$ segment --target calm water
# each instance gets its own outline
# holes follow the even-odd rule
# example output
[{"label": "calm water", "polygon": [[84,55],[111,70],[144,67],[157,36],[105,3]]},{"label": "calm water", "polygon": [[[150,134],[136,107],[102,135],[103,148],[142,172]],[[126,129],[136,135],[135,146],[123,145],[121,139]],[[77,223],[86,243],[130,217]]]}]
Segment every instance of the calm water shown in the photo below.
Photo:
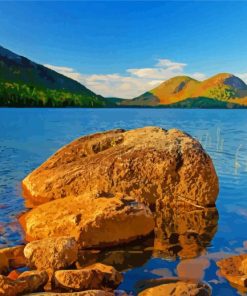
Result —
[{"label": "calm water", "polygon": [[0,109],[0,247],[8,246],[23,243],[22,234],[15,216],[25,210],[24,204],[21,196],[20,181],[31,171],[39,165],[61,146],[82,135],[120,127],[128,129],[151,125],[156,125],[167,129],[176,127],[189,133],[200,140],[204,147],[213,159],[220,181],[220,192],[217,202],[217,206],[219,213],[218,229],[206,251],[196,260],[187,260],[181,265],[180,260],[156,256],[147,248],[142,253],[137,246],[109,251],[104,256],[106,262],[111,262],[125,269],[129,267],[125,274],[125,279],[119,288],[136,293],[137,288],[141,280],[177,275],[177,270],[193,274],[209,282],[213,289],[213,295],[229,296],[234,295],[247,295],[238,291],[218,275],[215,261],[226,253],[235,254],[242,252],[247,252],[247,110],[193,110],[110,109],[6,109]]}]

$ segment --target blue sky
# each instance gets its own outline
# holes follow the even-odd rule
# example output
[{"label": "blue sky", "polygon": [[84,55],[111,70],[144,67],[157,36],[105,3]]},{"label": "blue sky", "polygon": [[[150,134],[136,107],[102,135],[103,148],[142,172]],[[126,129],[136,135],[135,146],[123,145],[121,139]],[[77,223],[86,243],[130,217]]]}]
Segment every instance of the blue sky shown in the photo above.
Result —
[{"label": "blue sky", "polygon": [[13,51],[52,68],[81,82],[96,92],[108,96],[132,97],[152,88],[164,80],[177,75],[187,74],[199,79],[203,79],[219,72],[230,72],[238,75],[247,82],[247,2],[225,1],[198,1],[190,2],[184,1],[156,2],[128,1],[74,2],[70,1],[56,2],[10,2],[0,2],[0,44]]}]

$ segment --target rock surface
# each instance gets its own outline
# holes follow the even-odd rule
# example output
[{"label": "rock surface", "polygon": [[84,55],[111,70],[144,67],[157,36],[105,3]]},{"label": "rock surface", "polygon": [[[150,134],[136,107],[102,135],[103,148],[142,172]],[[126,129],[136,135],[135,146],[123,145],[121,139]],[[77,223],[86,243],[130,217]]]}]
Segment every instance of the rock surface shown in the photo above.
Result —
[{"label": "rock surface", "polygon": [[121,193],[146,202],[150,205],[154,205],[157,199],[162,199],[166,196],[172,196],[174,200],[183,200],[190,203],[202,206],[214,205],[218,192],[218,179],[212,161],[203,149],[199,142],[188,135],[176,129],[166,130],[156,127],[146,127],[128,131],[120,130],[114,130],[82,137],[65,146],[58,151],[39,167],[28,175],[23,181],[24,196],[34,205],[57,199],[68,197],[85,196],[84,193],[89,196],[94,192],[96,194],[109,196]]},{"label": "rock surface", "polygon": [[199,283],[187,281],[176,281],[172,282],[172,281],[169,283],[163,284],[151,287],[144,290],[137,295],[140,296],[210,296],[211,294],[211,289],[207,284],[200,282]]},{"label": "rock surface", "polygon": [[44,271],[40,272],[38,271],[35,271],[31,272],[26,272],[21,275],[17,280],[13,280],[9,278],[4,276],[0,276],[0,295],[9,296],[23,295],[27,293],[30,293],[38,291],[43,288],[43,287],[46,283],[48,279],[48,274]]},{"label": "rock surface", "polygon": [[15,281],[5,276],[1,275],[0,276],[0,295],[3,296],[13,296],[18,295],[22,293],[22,295],[25,291],[29,292],[27,290],[28,286],[27,282],[24,280],[19,280]]},{"label": "rock surface", "polygon": [[220,273],[230,282],[240,286],[247,287],[247,254],[244,254],[240,255],[234,256],[217,261],[217,265],[220,269]]},{"label": "rock surface", "polygon": [[28,286],[27,291],[31,292],[36,291],[38,291],[44,287],[47,283],[49,279],[49,277],[46,271],[40,271],[37,270],[33,271],[27,271],[22,273],[18,278],[20,280],[24,280],[27,282]]},{"label": "rock surface", "polygon": [[[66,293],[52,293],[48,292],[42,293],[26,294],[25,296],[60,296],[114,296],[114,293],[106,291],[98,290],[89,290],[87,291],[78,292]],[[120,296],[127,296],[127,294],[123,295],[123,294]]]},{"label": "rock surface", "polygon": [[[149,234],[154,228],[154,221],[153,216],[148,207],[141,203],[135,202],[118,197],[104,197],[99,198],[90,196],[90,198],[86,197],[79,197],[75,198],[71,197],[57,200],[41,205],[27,213],[21,220],[21,222],[27,234],[27,240],[36,240],[51,237],[57,237],[62,235],[75,237],[81,248],[98,247],[117,245],[121,243],[130,241]],[[44,250],[44,256],[47,250]]]},{"label": "rock surface", "polygon": [[32,243],[27,244],[24,250],[25,257],[27,258],[29,266],[34,269],[41,270],[53,270],[53,271],[69,267],[77,260],[78,248],[77,244],[74,238],[68,237],[60,237],[58,238],[49,238],[42,240],[36,241],[30,242]]},{"label": "rock surface", "polygon": [[9,268],[9,264],[8,259],[5,254],[1,254],[0,252],[0,274],[6,274],[8,272]]},{"label": "rock surface", "polygon": [[[9,267],[13,269],[16,268],[24,267],[26,264],[26,259],[24,255],[24,247],[23,245],[19,245],[19,246],[12,247],[1,249],[0,250],[0,257],[3,255],[7,258]],[[1,259],[0,261],[1,263]]]},{"label": "rock surface", "polygon": [[97,263],[80,270],[61,270],[55,272],[55,277],[56,287],[64,289],[68,291],[80,291],[94,289],[113,289],[117,287],[121,283],[122,279],[122,275],[113,267],[105,265]]}]

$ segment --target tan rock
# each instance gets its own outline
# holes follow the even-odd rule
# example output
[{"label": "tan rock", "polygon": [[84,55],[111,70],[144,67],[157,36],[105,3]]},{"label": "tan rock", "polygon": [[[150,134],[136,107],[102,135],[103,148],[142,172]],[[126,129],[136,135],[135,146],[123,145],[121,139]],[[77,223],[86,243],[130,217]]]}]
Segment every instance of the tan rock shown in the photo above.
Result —
[{"label": "tan rock", "polygon": [[9,267],[13,269],[16,268],[24,267],[26,264],[26,259],[24,255],[24,247],[26,246],[20,245],[18,246],[10,247],[8,248],[0,249],[0,257],[2,254],[5,255],[7,257],[9,265]]},{"label": "tan rock", "polygon": [[95,270],[100,271],[103,275],[103,279],[104,283],[107,287],[114,288],[115,288],[122,282],[123,278],[122,274],[116,270],[113,266],[106,265],[101,263],[96,263],[94,264],[93,264],[83,268],[83,270],[91,270],[91,271]]},{"label": "tan rock", "polygon": [[246,259],[242,260],[241,264],[239,268],[239,269],[243,274],[247,275],[247,257],[246,255]]},{"label": "tan rock", "polygon": [[114,267],[105,265],[97,263],[80,270],[61,270],[55,272],[55,277],[56,287],[64,289],[68,291],[78,291],[94,289],[114,289],[119,285],[122,280],[122,275],[117,271],[116,271]]},{"label": "tan rock", "polygon": [[151,287],[144,290],[137,295],[140,296],[183,296],[202,296],[200,295],[206,296],[210,296],[211,294],[211,288],[206,284],[201,282],[183,281],[175,281],[177,282],[172,282]]},{"label": "tan rock", "polygon": [[147,127],[129,131],[119,130],[114,130],[87,136],[78,139],[60,149],[44,163],[30,174],[23,180],[24,196],[35,205],[60,198],[82,196],[91,196],[92,192],[99,195],[113,195],[121,193],[153,205],[157,199],[161,199],[165,196],[172,196],[174,200],[183,200],[190,203],[202,206],[214,205],[218,192],[218,179],[212,161],[197,140],[178,130],[174,129],[168,131],[157,127]]},{"label": "tan rock", "polygon": [[36,270],[34,271],[27,271],[22,273],[18,278],[20,280],[24,280],[27,282],[28,286],[26,292],[31,292],[38,291],[44,287],[47,283],[49,278],[47,272],[45,271],[40,271]]},{"label": "tan rock", "polygon": [[22,294],[26,291],[27,291],[28,285],[26,281],[24,280],[17,280],[15,281],[5,276],[1,275],[0,276],[0,296],[14,296]]},{"label": "tan rock", "polygon": [[10,279],[15,280],[20,276],[21,272],[17,270],[12,270],[8,275],[7,277]]},{"label": "tan rock", "polygon": [[27,235],[27,240],[40,239],[50,237],[57,237],[62,235],[75,237],[81,248],[96,247],[100,247],[116,245],[133,240],[148,234],[154,229],[154,221],[153,216],[148,207],[141,203],[125,200],[119,197],[91,198],[85,197],[83,198],[79,197],[75,198],[67,197],[69,198],[60,199],[41,205],[27,213],[21,221]]},{"label": "tan rock", "polygon": [[[114,296],[114,293],[106,291],[98,290],[89,290],[87,291],[78,292],[66,293],[54,293],[46,292],[42,293],[26,294],[25,296],[60,296],[60,295],[63,296]],[[127,296],[127,294],[123,295],[120,296]]]},{"label": "tan rock", "polygon": [[1,254],[0,252],[0,274],[6,274],[8,272],[9,268],[9,264],[8,259],[5,254]]},{"label": "tan rock", "polygon": [[57,270],[69,267],[77,260],[78,248],[77,244],[74,238],[70,237],[60,237],[58,238],[49,238],[42,240],[38,241],[34,241],[26,245],[24,250],[24,254],[28,261],[29,267],[40,270]]},{"label": "tan rock", "polygon": [[228,281],[232,283],[240,286],[247,287],[247,271],[246,273],[247,254],[240,254],[242,255],[233,256],[217,261],[217,265],[220,269],[220,271],[221,275],[225,277]]}]

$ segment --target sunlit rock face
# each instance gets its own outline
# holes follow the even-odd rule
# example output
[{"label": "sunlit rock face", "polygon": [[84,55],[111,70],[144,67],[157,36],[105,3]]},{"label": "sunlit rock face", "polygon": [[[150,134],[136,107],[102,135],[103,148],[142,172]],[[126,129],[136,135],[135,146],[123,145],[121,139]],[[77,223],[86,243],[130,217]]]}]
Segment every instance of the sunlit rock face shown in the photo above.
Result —
[{"label": "sunlit rock face", "polygon": [[217,230],[218,218],[218,212],[216,207],[201,208],[184,202],[183,201],[174,203],[171,199],[167,198],[160,201],[157,206],[157,215],[155,236],[154,245],[154,256],[160,257],[169,257],[174,258],[178,257],[183,258],[192,258],[204,253],[206,247],[209,246]]},{"label": "sunlit rock face", "polygon": [[129,200],[125,197],[116,196],[108,197],[98,197],[90,195],[89,197],[69,197],[52,201],[39,206],[31,210],[21,218],[21,222],[26,234],[26,240],[30,241],[48,238],[55,238],[61,236],[71,236],[75,238],[80,248],[99,248],[109,246],[113,246],[129,242],[149,234],[154,230],[154,220],[152,212],[145,204],[131,200]]},{"label": "sunlit rock face", "polygon": [[247,254],[239,254],[241,255],[231,256],[231,257],[220,260],[217,263],[217,265],[220,269],[220,274],[223,276],[230,282],[234,285],[236,285],[239,290],[240,287],[244,288],[243,292],[247,293]]},{"label": "sunlit rock face", "polygon": [[170,278],[163,278],[151,280],[145,280],[141,281],[136,284],[137,294],[139,296],[183,296],[212,296],[212,291],[210,286],[204,282],[199,281],[187,280],[182,280],[176,277],[172,277]]},{"label": "sunlit rock face", "polygon": [[214,205],[218,194],[218,179],[212,161],[198,141],[187,134],[176,129],[166,130],[156,127],[145,127],[138,129],[127,131],[119,129],[91,135],[80,138],[63,147],[39,167],[28,175],[23,181],[24,195],[29,202],[33,206],[56,199],[81,196],[95,194],[99,196],[110,196],[119,193],[128,195],[136,200],[144,202],[153,208],[157,200],[163,200],[167,196],[172,196],[173,201],[182,200],[191,204],[205,207]]}]

